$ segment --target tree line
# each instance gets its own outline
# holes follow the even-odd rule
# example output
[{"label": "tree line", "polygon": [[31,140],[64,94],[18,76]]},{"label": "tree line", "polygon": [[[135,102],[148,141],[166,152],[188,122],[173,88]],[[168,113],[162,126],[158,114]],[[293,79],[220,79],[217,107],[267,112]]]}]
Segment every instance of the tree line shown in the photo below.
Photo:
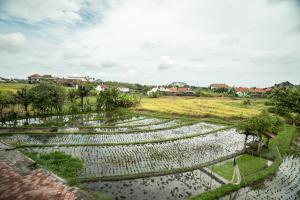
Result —
[{"label": "tree line", "polygon": [[[84,82],[78,85],[76,89],[67,89],[60,85],[50,82],[42,82],[30,88],[31,87],[26,86],[16,91],[16,94],[0,91],[0,113],[2,122],[7,119],[16,118],[25,112],[25,116],[27,117],[32,113],[40,115],[45,115],[65,112],[66,113],[72,113],[107,110],[112,110],[121,107],[130,107],[136,105],[140,100],[136,97],[128,94],[122,93],[117,89],[113,87],[95,94],[94,85],[88,82]],[[96,101],[90,102],[89,96],[95,96]]]}]

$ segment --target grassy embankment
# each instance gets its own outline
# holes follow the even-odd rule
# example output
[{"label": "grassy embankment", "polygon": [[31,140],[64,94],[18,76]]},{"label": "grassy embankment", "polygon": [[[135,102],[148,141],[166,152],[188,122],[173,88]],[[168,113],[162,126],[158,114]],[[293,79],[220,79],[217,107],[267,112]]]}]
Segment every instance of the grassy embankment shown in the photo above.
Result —
[{"label": "grassy embankment", "polygon": [[66,179],[69,184],[73,185],[77,183],[77,179],[74,179],[75,176],[76,178],[78,173],[83,167],[83,161],[77,158],[75,158],[70,155],[65,154],[61,152],[55,152],[43,154],[28,152],[24,151],[25,154],[37,162],[37,164],[50,171]]},{"label": "grassy embankment", "polygon": [[[247,153],[236,158],[237,163],[239,167],[242,179],[246,176],[250,175],[254,173],[267,167],[267,162],[265,159],[254,156],[248,155]],[[233,175],[233,165],[232,160],[228,160],[210,167],[211,170],[221,176],[230,181]]]}]

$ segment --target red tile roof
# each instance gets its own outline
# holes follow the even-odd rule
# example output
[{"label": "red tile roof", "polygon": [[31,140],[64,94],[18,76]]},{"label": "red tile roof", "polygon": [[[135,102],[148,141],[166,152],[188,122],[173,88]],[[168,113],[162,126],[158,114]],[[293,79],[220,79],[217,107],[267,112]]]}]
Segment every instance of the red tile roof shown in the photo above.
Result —
[{"label": "red tile roof", "polygon": [[240,87],[236,87],[233,89],[237,92],[249,92],[249,88]]},{"label": "red tile roof", "polygon": [[272,88],[253,88],[249,90],[251,93],[263,93],[272,91]]},{"label": "red tile roof", "polygon": [[180,92],[188,92],[189,90],[189,88],[181,87],[182,88],[178,88],[177,91]]}]

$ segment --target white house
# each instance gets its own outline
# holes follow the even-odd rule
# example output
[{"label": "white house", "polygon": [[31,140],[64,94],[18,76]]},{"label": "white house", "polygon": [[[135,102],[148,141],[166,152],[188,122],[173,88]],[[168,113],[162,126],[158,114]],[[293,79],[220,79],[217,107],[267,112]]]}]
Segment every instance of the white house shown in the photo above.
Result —
[{"label": "white house", "polygon": [[130,89],[125,87],[118,87],[118,89],[120,92],[129,93]]},{"label": "white house", "polygon": [[105,85],[101,84],[96,86],[95,90],[101,92],[99,91],[103,91],[107,89],[107,86]]}]

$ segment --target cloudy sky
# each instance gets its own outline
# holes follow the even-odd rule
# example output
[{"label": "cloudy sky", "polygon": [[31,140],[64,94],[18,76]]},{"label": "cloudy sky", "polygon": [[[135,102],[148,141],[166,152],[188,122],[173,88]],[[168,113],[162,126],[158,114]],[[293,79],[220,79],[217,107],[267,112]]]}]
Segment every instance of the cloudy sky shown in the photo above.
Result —
[{"label": "cloudy sky", "polygon": [[148,84],[164,84],[176,81],[183,81],[193,85],[204,86],[214,82],[222,82],[237,86],[269,86],[275,83],[288,80],[295,84],[300,84],[300,1],[296,0],[184,0],[52,0],[0,0],[0,76],[24,78],[33,73],[50,74],[61,76],[76,75],[88,75],[105,80],[133,82]]}]

